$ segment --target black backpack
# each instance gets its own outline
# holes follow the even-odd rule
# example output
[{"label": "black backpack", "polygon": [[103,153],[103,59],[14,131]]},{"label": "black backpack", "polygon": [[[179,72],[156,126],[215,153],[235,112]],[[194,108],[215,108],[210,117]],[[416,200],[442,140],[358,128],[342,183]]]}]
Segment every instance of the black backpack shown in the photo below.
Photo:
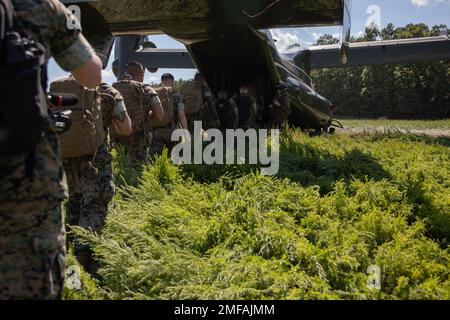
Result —
[{"label": "black backpack", "polygon": [[[35,147],[42,137],[48,121],[48,107],[43,86],[45,76],[45,49],[41,45],[34,42],[21,35],[15,23],[13,6],[10,0],[0,0],[0,172],[7,170],[22,163],[26,159],[34,156]],[[16,163],[12,161],[18,159],[23,159]]]}]

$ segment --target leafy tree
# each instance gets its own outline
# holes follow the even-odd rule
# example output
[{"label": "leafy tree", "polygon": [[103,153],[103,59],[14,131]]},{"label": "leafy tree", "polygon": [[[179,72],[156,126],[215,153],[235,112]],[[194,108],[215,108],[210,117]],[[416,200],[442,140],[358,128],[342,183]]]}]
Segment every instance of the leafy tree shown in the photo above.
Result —
[{"label": "leafy tree", "polygon": [[381,30],[381,39],[384,40],[390,40],[395,39],[396,36],[395,31],[395,26],[391,23],[389,23],[386,27]]},{"label": "leafy tree", "polygon": [[[393,65],[371,66],[352,68],[339,68],[314,70],[312,74],[319,92],[330,99],[339,109],[336,115],[341,117],[374,118],[386,117],[396,119],[429,119],[450,118],[450,61],[433,61],[431,62]],[[444,25],[437,25],[430,28],[424,24],[409,24],[403,27],[396,27],[391,23],[380,31],[374,24],[366,28],[364,35],[358,38],[353,38],[353,41],[374,41],[378,39],[384,40],[434,36],[439,35],[441,29],[448,27]],[[321,44],[332,38],[328,35],[320,38]]]},{"label": "leafy tree", "polygon": [[320,36],[316,43],[316,45],[328,45],[335,44],[339,43],[339,39],[334,38],[332,35],[328,34],[323,34],[325,35]]}]

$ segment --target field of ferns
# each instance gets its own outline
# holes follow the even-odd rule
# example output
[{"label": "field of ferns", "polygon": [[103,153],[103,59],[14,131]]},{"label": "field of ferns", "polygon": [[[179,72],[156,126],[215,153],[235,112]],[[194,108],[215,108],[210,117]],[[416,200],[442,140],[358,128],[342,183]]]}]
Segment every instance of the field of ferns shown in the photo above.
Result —
[{"label": "field of ferns", "polygon": [[[82,271],[81,288],[65,290],[65,299],[450,299],[450,137],[401,132],[391,128],[382,132],[339,133],[334,136],[310,137],[298,130],[290,129],[281,134],[280,171],[276,177],[261,176],[256,166],[175,166],[167,153],[136,170],[130,167],[121,152],[115,152],[114,169],[117,192],[102,234],[94,234],[77,228],[70,230],[93,247],[98,267],[95,278]],[[380,287],[367,286],[369,266],[378,266],[380,270]],[[68,266],[76,265],[75,259],[69,255]],[[438,124],[450,129],[450,121],[443,121]]]}]

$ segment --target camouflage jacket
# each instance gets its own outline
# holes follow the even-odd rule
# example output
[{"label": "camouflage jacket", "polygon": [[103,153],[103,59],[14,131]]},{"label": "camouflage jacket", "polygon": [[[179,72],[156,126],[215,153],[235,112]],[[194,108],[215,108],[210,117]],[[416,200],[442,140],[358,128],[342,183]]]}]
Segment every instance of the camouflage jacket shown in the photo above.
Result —
[{"label": "camouflage jacket", "polygon": [[[93,50],[86,40],[78,31],[67,29],[67,18],[71,14],[58,0],[12,0],[16,13],[16,22],[22,33],[45,47],[47,60],[53,56],[60,67],[66,70],[72,70],[82,65],[92,58]],[[27,201],[31,199],[46,197],[63,198],[65,194],[65,186],[63,182],[63,169],[56,135],[51,132],[50,128],[36,148],[33,175],[33,181],[25,180],[25,164],[20,166],[4,178],[0,186],[1,201],[12,199],[19,201]]]}]

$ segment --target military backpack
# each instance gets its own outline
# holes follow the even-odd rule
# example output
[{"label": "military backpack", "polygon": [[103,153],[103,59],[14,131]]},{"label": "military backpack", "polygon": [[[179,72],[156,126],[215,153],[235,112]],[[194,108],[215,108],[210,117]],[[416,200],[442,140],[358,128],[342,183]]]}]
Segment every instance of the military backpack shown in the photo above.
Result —
[{"label": "military backpack", "polygon": [[78,103],[70,107],[65,107],[61,110],[72,110],[71,118],[72,122],[71,129],[60,136],[61,146],[61,150],[63,158],[75,158],[83,156],[95,154],[100,146],[106,142],[106,136],[103,124],[103,118],[101,110],[101,105],[100,96],[95,89],[88,89],[80,84],[72,77],[68,77],[53,82],[50,87],[51,94],[61,94],[68,93],[78,95]]},{"label": "military backpack", "polygon": [[143,93],[142,84],[138,82],[131,80],[123,80],[113,84],[112,86],[119,91],[123,98],[129,115],[131,119],[133,127],[133,132],[143,132],[145,128],[145,112],[143,98],[144,100]]},{"label": "military backpack", "polygon": [[150,128],[161,128],[166,127],[172,124],[174,119],[174,100],[172,88],[168,87],[156,87],[155,90],[161,102],[164,112],[164,117],[161,121],[152,120],[150,124]]},{"label": "military backpack", "polygon": [[181,89],[181,93],[183,94],[185,106],[185,111],[186,115],[196,114],[201,111],[203,104],[203,98],[201,84],[194,80],[191,80],[184,83]]}]

